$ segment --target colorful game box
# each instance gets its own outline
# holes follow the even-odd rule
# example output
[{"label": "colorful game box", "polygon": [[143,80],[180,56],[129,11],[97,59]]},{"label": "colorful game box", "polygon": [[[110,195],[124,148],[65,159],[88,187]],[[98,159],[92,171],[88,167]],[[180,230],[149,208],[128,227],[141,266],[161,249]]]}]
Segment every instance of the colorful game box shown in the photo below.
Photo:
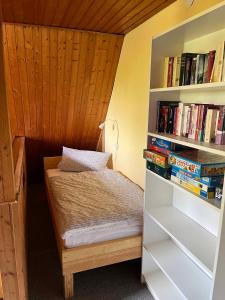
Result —
[{"label": "colorful game box", "polygon": [[[207,192],[203,190],[199,187],[197,187],[177,177],[173,175],[171,175],[171,181],[176,182],[174,183],[178,184],[183,187],[197,195],[202,197],[206,199],[211,199],[215,198],[215,188],[213,188],[213,191],[209,191]],[[211,189],[210,187],[209,189]]]},{"label": "colorful game box", "polygon": [[153,172],[166,179],[170,179],[171,173],[171,167],[167,168],[164,168],[157,165],[151,162],[147,161],[147,168]]},{"label": "colorful game box", "polygon": [[201,185],[205,187],[206,190],[209,187],[213,187],[222,186],[223,184],[224,178],[223,174],[222,176],[212,177],[197,177],[177,167],[173,166],[172,168],[172,172],[174,176],[176,176],[193,184],[197,185]]},{"label": "colorful game box", "polygon": [[173,167],[172,168],[171,175],[178,178],[179,179],[185,182],[190,185],[199,189],[206,192],[215,192],[215,187],[209,187],[208,185],[204,184],[201,182],[187,175],[189,174],[181,170],[177,169]]},{"label": "colorful game box", "polygon": [[168,167],[168,156],[167,156],[163,154],[151,151],[147,149],[145,149],[143,153],[143,157],[147,160],[156,164],[159,166],[166,168]]},{"label": "colorful game box", "polygon": [[224,175],[225,167],[225,158],[221,156],[206,152],[197,150],[192,150],[190,151],[184,151],[177,153],[171,153],[169,156],[169,164],[172,166],[176,166],[176,167],[189,173],[196,177],[202,177],[219,176]]},{"label": "colorful game box", "polygon": [[178,151],[182,150],[187,149],[187,147],[177,144],[173,143],[169,141],[158,138],[152,137],[151,142],[151,144],[160,148],[172,151],[174,151],[178,150]]}]

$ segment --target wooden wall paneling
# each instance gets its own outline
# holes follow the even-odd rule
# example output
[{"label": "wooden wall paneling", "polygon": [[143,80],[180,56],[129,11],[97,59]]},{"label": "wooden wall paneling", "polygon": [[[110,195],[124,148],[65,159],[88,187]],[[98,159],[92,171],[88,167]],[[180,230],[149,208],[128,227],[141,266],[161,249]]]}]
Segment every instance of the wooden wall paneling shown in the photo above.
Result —
[{"label": "wooden wall paneling", "polygon": [[2,285],[1,272],[0,274],[0,299],[3,299],[3,292]]},{"label": "wooden wall paneling", "polygon": [[21,105],[22,101],[23,101],[21,93],[21,89],[19,72],[18,65],[18,59],[16,45],[16,41],[14,32],[14,28],[15,27],[11,26],[6,28],[6,36],[8,52],[9,65],[11,78],[14,84],[13,87],[13,96],[14,102],[13,102],[15,107],[17,120],[17,135],[22,136],[25,134],[24,129],[24,120],[23,105]]},{"label": "wooden wall paneling", "polygon": [[[8,94],[11,122],[15,128],[14,136],[23,132],[27,138],[27,150],[28,162],[34,175],[41,174],[42,156],[59,155],[63,145],[79,148],[95,149],[97,144],[100,132],[98,128],[99,122],[105,118],[107,110],[103,110],[102,105],[107,108],[111,94],[123,40],[122,36],[65,29],[15,24],[4,24],[6,44],[4,48],[5,52],[5,59],[9,72],[7,72]],[[17,106],[17,110],[13,109],[15,101]],[[23,113],[19,114],[19,106]]]},{"label": "wooden wall paneling", "polygon": [[13,236],[13,232],[12,228],[11,217],[10,204],[0,204],[0,237],[1,241],[0,246],[0,267],[1,271],[3,288],[4,300],[19,299],[19,288],[17,278],[17,273],[15,257],[14,255],[15,251]]},{"label": "wooden wall paneling", "polygon": [[176,0],[109,0],[105,1],[101,0],[96,1],[90,0],[83,1],[81,0],[66,0],[62,1],[48,0],[27,0],[25,1],[11,0],[2,1],[3,20],[6,22],[54,26],[65,28],[72,28],[80,30],[93,31],[99,31],[105,33],[123,34],[138,26],[160,10],[172,3]]},{"label": "wooden wall paneling", "polygon": [[74,125],[74,121],[75,103],[76,99],[75,98],[77,86],[77,82],[79,66],[79,57],[81,45],[81,32],[77,31],[73,31],[73,45],[72,56],[71,67],[72,69],[71,74],[70,91],[68,108],[67,123],[67,127],[66,142],[67,144],[72,146],[75,140],[76,133],[76,129]]},{"label": "wooden wall paneling", "polygon": [[8,112],[8,105],[6,92],[5,71],[4,65],[3,44],[3,37],[2,24],[0,24],[0,108],[1,106],[0,113],[0,189],[1,189],[0,193],[1,197],[0,199],[0,203],[13,201],[15,196],[14,183],[14,171],[12,149],[12,144],[11,139],[9,119]]}]

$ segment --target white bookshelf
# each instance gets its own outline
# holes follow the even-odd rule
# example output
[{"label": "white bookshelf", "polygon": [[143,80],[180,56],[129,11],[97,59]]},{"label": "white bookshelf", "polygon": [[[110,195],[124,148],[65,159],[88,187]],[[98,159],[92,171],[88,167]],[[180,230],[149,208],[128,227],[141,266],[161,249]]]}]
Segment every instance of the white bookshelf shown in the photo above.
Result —
[{"label": "white bookshelf", "polygon": [[[224,282],[225,274],[225,225],[224,206],[225,192],[224,190],[222,202],[213,200],[207,201],[169,180],[163,178],[146,169],[145,200],[142,275],[153,297],[158,300],[174,300],[178,299],[203,300],[220,300],[225,299],[225,286]],[[156,132],[157,100],[179,100],[185,103],[207,103],[225,105],[225,82],[217,82],[195,85],[162,88],[164,63],[164,56],[177,56],[184,52],[207,52],[215,48],[218,43],[225,40],[225,0],[221,3],[193,18],[186,21],[174,28],[153,38],[152,43],[151,70],[149,113],[148,140],[152,137],[162,138],[168,141],[193,148],[224,156],[225,158],[225,146],[201,142],[182,137]]]}]

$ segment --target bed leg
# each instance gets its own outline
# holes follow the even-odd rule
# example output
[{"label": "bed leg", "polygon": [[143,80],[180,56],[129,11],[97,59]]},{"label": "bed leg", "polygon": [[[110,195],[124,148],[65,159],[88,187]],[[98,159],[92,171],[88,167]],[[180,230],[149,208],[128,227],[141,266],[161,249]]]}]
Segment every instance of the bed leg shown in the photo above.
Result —
[{"label": "bed leg", "polygon": [[72,298],[74,294],[74,288],[73,273],[68,273],[70,274],[65,274],[64,277],[64,289],[65,299]]}]

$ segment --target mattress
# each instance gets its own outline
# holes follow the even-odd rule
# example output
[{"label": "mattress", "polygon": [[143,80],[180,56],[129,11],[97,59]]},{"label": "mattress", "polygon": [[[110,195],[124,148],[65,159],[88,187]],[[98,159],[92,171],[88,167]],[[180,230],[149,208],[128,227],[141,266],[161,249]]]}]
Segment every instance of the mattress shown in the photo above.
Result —
[{"label": "mattress", "polygon": [[90,171],[78,173],[72,172],[64,172],[57,169],[49,169],[47,172],[48,179],[53,196],[51,202],[52,209],[54,214],[57,230],[64,242],[64,246],[68,248],[122,238],[141,234],[143,225],[143,190],[117,171],[108,169],[101,171]]}]

